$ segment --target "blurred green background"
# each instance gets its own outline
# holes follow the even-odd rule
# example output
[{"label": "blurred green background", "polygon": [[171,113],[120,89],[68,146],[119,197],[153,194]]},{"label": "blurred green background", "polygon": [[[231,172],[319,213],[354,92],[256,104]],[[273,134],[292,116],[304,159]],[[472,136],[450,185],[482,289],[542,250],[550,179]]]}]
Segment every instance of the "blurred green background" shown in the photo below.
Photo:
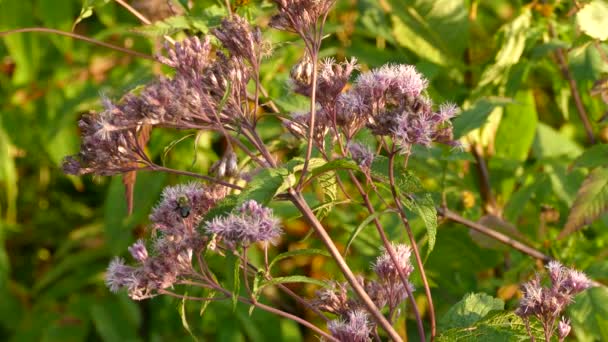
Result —
[{"label": "blurred green background", "polygon": [[[173,341],[193,339],[184,327],[179,311],[185,310],[191,332],[204,341],[315,341],[315,336],[294,324],[256,310],[251,318],[245,305],[234,311],[230,302],[212,303],[201,316],[199,306],[161,297],[137,303],[108,291],[104,284],[104,271],[111,257],[125,254],[128,245],[145,234],[147,216],[165,185],[185,180],[160,174],[140,173],[137,178],[134,215],[127,216],[121,177],[67,177],[60,171],[62,157],[79,151],[78,118],[82,113],[99,108],[101,95],[115,100],[164,71],[149,61],[70,38],[48,33],[20,33],[1,37],[0,46],[0,339],[16,341]],[[556,61],[556,49],[565,49],[570,69],[592,123],[595,137],[601,143],[608,141],[608,129],[602,120],[607,104],[589,92],[608,70],[606,44],[585,33],[608,18],[603,16],[581,28],[570,2],[548,1],[401,0],[339,0],[329,17],[322,56],[357,57],[364,70],[389,62],[414,64],[431,82],[429,93],[436,103],[452,100],[465,110],[455,132],[487,157],[498,213],[519,228],[515,236],[569,264],[575,264],[599,281],[608,280],[608,220],[604,215],[587,229],[559,241],[555,239],[565,222],[578,189],[588,171],[584,168],[571,169],[572,163],[589,145],[569,88]],[[156,23],[145,27],[125,9],[111,0],[0,0],[0,31],[36,26],[69,31],[149,54],[160,53],[164,33],[178,37],[208,31],[225,12],[222,1],[193,1],[188,10],[175,0],[173,13],[164,0],[132,1],[132,5]],[[469,292],[485,292],[506,301],[510,309],[517,301],[517,286],[539,267],[530,258],[479,238],[460,226],[444,223],[439,230],[436,247],[426,263],[439,316]],[[439,201],[442,193],[450,208],[474,220],[484,216],[492,226],[470,154],[435,148],[415,152],[410,166]],[[274,52],[265,62],[262,82],[285,112],[306,109],[306,100],[289,93],[286,83],[291,66],[301,57],[302,45],[291,35],[267,29],[264,36],[274,44]],[[575,338],[582,341],[607,340],[608,313],[605,308],[608,292],[603,288],[578,301],[572,314]],[[193,138],[175,146],[164,160],[170,166],[204,173],[222,152],[220,137],[204,133],[195,146]],[[323,221],[342,248],[355,227],[366,217],[366,212],[338,206]],[[280,264],[281,274],[305,274],[322,279],[333,278],[336,268],[323,257],[303,257]],[[370,228],[359,235],[347,260],[358,273],[369,272],[369,263],[378,253],[379,239]],[[288,236],[279,247],[281,251],[305,245],[319,247],[314,237],[305,239],[308,227],[296,218],[293,208],[278,204],[275,209],[289,219],[285,223]],[[235,10],[265,28],[273,9],[271,2],[231,1]],[[166,131],[154,133],[149,152],[159,160],[166,146],[185,133]],[[266,120],[261,133],[268,139],[285,138],[274,120]],[[396,217],[382,216],[392,238],[403,239]],[[276,294],[269,294],[277,303],[305,316],[303,309]],[[414,217],[414,230],[425,247],[425,227]],[[310,298],[315,289],[296,285],[293,289]],[[418,290],[417,299],[425,311],[423,291]],[[410,319],[407,331],[414,329]]]}]

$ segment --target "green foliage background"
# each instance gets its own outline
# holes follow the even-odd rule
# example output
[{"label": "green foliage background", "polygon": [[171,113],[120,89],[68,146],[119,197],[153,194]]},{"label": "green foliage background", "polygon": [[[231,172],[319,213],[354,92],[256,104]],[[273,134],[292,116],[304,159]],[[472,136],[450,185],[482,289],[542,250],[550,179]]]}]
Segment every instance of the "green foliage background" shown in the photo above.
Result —
[{"label": "green foliage background", "polygon": [[[471,154],[439,148],[415,151],[409,166],[438,205],[443,197],[451,209],[527,243],[569,265],[575,265],[601,283],[608,280],[608,217],[603,214],[608,207],[608,128],[602,120],[607,104],[589,91],[607,71],[608,4],[595,0],[574,15],[570,2],[549,1],[401,0],[340,0],[329,18],[322,56],[357,57],[364,70],[389,62],[414,64],[430,81],[430,96],[438,102],[453,101],[464,110],[454,123],[456,135],[480,148],[487,161],[495,204],[488,210]],[[212,303],[200,315],[201,306],[161,297],[139,303],[109,292],[102,281],[109,258],[125,253],[127,246],[144,233],[147,216],[164,185],[184,180],[159,174],[138,174],[134,214],[128,218],[120,178],[67,177],[59,170],[62,158],[79,150],[77,119],[83,112],[100,107],[100,94],[116,99],[162,72],[157,64],[58,35],[25,32],[2,37],[0,71],[0,335],[14,341],[72,341],[191,340],[180,316],[186,317],[192,334],[206,341],[296,341],[316,339],[293,323],[256,310],[251,317],[246,306],[233,307],[229,302]],[[504,307],[511,310],[517,302],[517,286],[540,268],[532,258],[470,232],[464,226],[440,222],[434,249],[425,261],[433,292],[444,340],[475,340],[475,335],[463,335],[459,328],[475,325],[478,332],[489,330],[497,340],[505,340],[499,327],[512,324],[517,318],[492,314]],[[74,32],[150,54],[160,52],[163,34],[204,33],[226,12],[220,1],[196,1],[188,13],[144,27],[130,14],[111,0],[0,0],[0,30],[39,26]],[[306,100],[289,93],[286,84],[290,67],[301,57],[302,45],[292,36],[269,29],[264,34],[274,45],[273,55],[265,61],[263,83],[284,112],[306,108]],[[600,286],[581,295],[571,309],[575,339],[582,341],[608,340],[608,290]],[[222,152],[218,137],[203,133],[195,147],[193,138],[176,145],[163,160],[172,166],[204,173]],[[374,231],[363,226],[350,248],[347,260],[357,272],[366,273],[381,244]],[[336,205],[323,222],[344,247],[367,213]],[[304,274],[320,279],[335,278],[336,267],[324,257],[301,256],[278,264],[281,274]],[[279,248],[322,247],[311,237],[306,239],[307,227],[297,218],[294,209],[278,203],[275,209],[288,219],[285,223],[289,236]],[[597,144],[590,146],[577,112],[568,80],[564,78],[555,56],[558,48],[565,52],[569,69],[591,121]],[[237,2],[234,7],[264,28],[274,8],[266,1]],[[167,131],[153,136],[149,152],[160,160],[169,144],[183,134]],[[427,238],[424,213],[412,210],[413,227],[425,254],[431,240]],[[273,120],[266,120],[261,131],[266,138],[292,143]],[[390,236],[403,241],[403,233],[393,215],[381,215]],[[315,286],[297,285],[294,290],[312,297]],[[495,223],[489,213],[503,216],[510,224]],[[400,323],[401,333],[416,334],[411,319],[406,333]],[[557,239],[564,226],[569,229],[566,238]],[[424,297],[419,290],[416,297],[424,309]],[[469,292],[488,294],[465,297]]]}]

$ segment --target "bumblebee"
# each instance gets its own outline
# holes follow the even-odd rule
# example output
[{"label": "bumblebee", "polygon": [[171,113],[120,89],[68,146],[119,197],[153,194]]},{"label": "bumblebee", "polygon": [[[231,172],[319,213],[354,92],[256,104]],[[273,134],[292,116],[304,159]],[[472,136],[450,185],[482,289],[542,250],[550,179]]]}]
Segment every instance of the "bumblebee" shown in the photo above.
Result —
[{"label": "bumblebee", "polygon": [[188,198],[185,196],[181,196],[177,199],[176,203],[176,207],[175,210],[179,212],[179,213],[182,218],[186,218],[190,215],[191,209]]}]

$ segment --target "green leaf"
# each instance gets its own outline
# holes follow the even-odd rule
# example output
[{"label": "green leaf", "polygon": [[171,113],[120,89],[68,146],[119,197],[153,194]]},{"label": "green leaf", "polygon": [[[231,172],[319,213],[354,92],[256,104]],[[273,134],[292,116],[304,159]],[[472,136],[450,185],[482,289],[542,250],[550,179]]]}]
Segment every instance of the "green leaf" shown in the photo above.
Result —
[{"label": "green leaf", "polygon": [[297,275],[292,276],[276,277],[264,282],[260,285],[260,290],[265,287],[274,285],[278,284],[291,283],[307,283],[317,285],[321,287],[328,287],[328,283],[316,279],[305,276]]},{"label": "green leaf", "polygon": [[510,160],[525,161],[535,137],[537,123],[538,121],[535,103],[532,91],[519,91],[514,98],[515,102],[506,107],[496,134],[495,143],[495,152],[497,157],[501,157]]},{"label": "green leaf", "polygon": [[413,205],[413,209],[422,220],[424,223],[426,228],[428,240],[428,247],[426,255],[427,259],[430,254],[434,248],[436,240],[438,222],[437,224],[437,214],[434,201],[429,193],[426,193],[421,196],[416,196]]},{"label": "green leaf", "polygon": [[[394,166],[395,168],[395,184],[399,191],[405,194],[408,194],[423,191],[424,189],[420,180],[412,171],[403,168],[401,164],[396,162]],[[388,171],[389,167],[389,158],[379,155],[374,158],[371,167],[371,172],[374,177],[378,178],[387,185],[389,181],[389,175]]]},{"label": "green leaf", "polygon": [[272,200],[287,179],[289,175],[293,175],[283,168],[274,169],[272,168],[267,168],[258,173],[238,197],[237,204],[241,204],[248,200],[254,200],[259,203],[266,205]]},{"label": "green leaf", "polygon": [[319,255],[330,256],[328,252],[324,250],[316,249],[311,249],[313,248],[309,249],[299,249],[286,252],[282,253],[278,255],[271,261],[269,265],[269,269],[270,269],[279,261],[288,258],[296,256],[305,255]]},{"label": "green leaf", "polygon": [[603,286],[588,289],[576,296],[573,304],[568,309],[568,316],[571,320],[572,327],[575,334],[579,341],[605,341],[605,322],[608,321],[608,306],[605,304],[608,303],[608,289]]},{"label": "green leaf", "polygon": [[72,26],[72,31],[75,31],[74,30],[78,23],[79,23],[83,20],[93,15],[94,9],[98,7],[100,7],[108,3],[111,0],[84,0],[79,16],[77,17]]},{"label": "green leaf", "polygon": [[382,211],[377,211],[370,215],[357,226],[351,233],[348,240],[345,249],[344,254],[345,256],[348,252],[351,245],[355,240],[359,233],[371,222],[375,219],[386,213],[391,212],[395,212],[395,210],[391,209],[386,209]]},{"label": "green leaf", "polygon": [[234,311],[236,311],[240,290],[240,283],[241,259],[238,257],[233,256],[234,260],[234,266],[233,264],[234,269],[233,276],[232,299],[233,312]]},{"label": "green leaf", "polygon": [[338,189],[337,184],[337,180],[335,172],[327,172],[322,174],[317,177],[317,181],[321,189],[322,193],[322,199],[323,203],[328,205],[323,206],[319,206],[317,210],[313,210],[320,221],[327,216],[331,211],[337,199],[337,195]]},{"label": "green leaf", "polygon": [[204,219],[200,222],[202,224],[213,219],[217,217],[224,216],[228,214],[234,210],[237,205],[238,195],[230,194],[224,198],[219,202],[205,214]]},{"label": "green leaf", "polygon": [[532,153],[535,158],[540,159],[564,156],[567,157],[576,157],[582,153],[583,149],[571,139],[557,131],[548,125],[538,121],[536,136],[532,148]]},{"label": "green leaf", "polygon": [[596,168],[587,177],[581,186],[578,192],[574,203],[570,211],[566,224],[557,238],[560,239],[576,231],[582,227],[590,224],[596,219],[608,211],[608,168]]},{"label": "green leaf", "polygon": [[[179,311],[179,312],[181,319],[182,325],[192,338],[193,340],[198,342],[198,340],[191,330],[187,320],[186,302],[186,298],[182,298],[180,306]],[[184,295],[186,297],[189,293],[185,292]]]},{"label": "green leaf", "polygon": [[[530,337],[527,332],[524,323],[521,318],[510,312],[498,312],[496,313],[487,315],[485,319],[475,322],[472,326],[460,328],[455,328],[447,330],[440,334],[437,339],[438,342],[450,342],[455,341],[470,342],[481,341],[504,342],[526,342],[530,341]],[[544,341],[544,334],[540,325],[535,322],[531,325],[532,333],[537,341]]]},{"label": "green leaf", "polygon": [[468,37],[468,31],[467,9],[464,0],[422,0],[409,3],[405,6],[400,0],[390,0],[391,11],[389,12],[393,26],[393,36],[397,43],[411,51],[423,60],[440,65],[449,65],[459,61],[462,54],[467,45]]},{"label": "green leaf", "polygon": [[329,171],[333,171],[342,169],[347,170],[360,170],[359,166],[353,160],[347,159],[337,159],[323,164],[317,167],[311,165],[310,172],[310,177],[315,177]]},{"label": "green leaf", "polygon": [[467,133],[484,125],[486,122],[489,116],[495,108],[512,102],[512,100],[507,98],[489,97],[485,97],[473,103],[472,107],[459,114],[453,121],[453,129],[455,140],[463,136]]},{"label": "green leaf", "polygon": [[495,58],[495,63],[487,67],[483,72],[476,89],[481,89],[491,84],[499,84],[503,82],[508,74],[510,67],[520,62],[521,57],[525,48],[526,36],[530,29],[532,16],[530,10],[525,9],[520,15],[501,28],[501,33],[503,33],[503,40],[500,49]]},{"label": "green leaf", "polygon": [[130,299],[125,296],[119,296],[101,301],[94,304],[90,309],[92,320],[97,331],[102,340],[107,342],[120,341],[136,341],[138,334],[138,328],[141,323],[141,315],[135,303]]},{"label": "green leaf", "polygon": [[[17,206],[18,184],[17,171],[12,151],[13,147],[8,136],[2,128],[2,122],[0,117],[0,185],[2,185],[4,194],[3,202],[0,202],[0,218],[3,218],[8,223],[15,223],[17,218]],[[4,209],[2,206],[4,204]]]},{"label": "green leaf", "polygon": [[471,293],[464,296],[464,298],[449,309],[439,321],[439,331],[455,328],[462,328],[470,326],[474,323],[482,319],[492,310],[504,310],[504,302],[501,300],[488,295],[484,293]]},{"label": "green leaf", "polygon": [[608,165],[608,144],[598,144],[591,147],[586,150],[574,161],[573,166],[575,169],[580,167],[585,168],[594,168],[600,166],[604,166]]},{"label": "green leaf", "polygon": [[584,33],[593,38],[603,41],[608,38],[608,25],[605,24],[608,22],[608,5],[605,1],[599,0],[594,0],[587,4],[580,10],[576,13],[576,20],[577,24]]}]

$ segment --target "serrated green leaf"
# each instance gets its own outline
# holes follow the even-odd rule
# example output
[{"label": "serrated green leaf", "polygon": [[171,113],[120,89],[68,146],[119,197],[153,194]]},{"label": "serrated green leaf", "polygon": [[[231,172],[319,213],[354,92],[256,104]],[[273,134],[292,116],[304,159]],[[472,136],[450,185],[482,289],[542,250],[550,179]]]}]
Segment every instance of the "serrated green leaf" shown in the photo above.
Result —
[{"label": "serrated green leaf", "polygon": [[273,266],[275,264],[279,261],[288,258],[301,255],[319,255],[330,256],[328,252],[324,250],[316,249],[311,249],[299,249],[286,252],[282,253],[278,255],[271,261],[269,265],[270,270]]},{"label": "serrated green leaf", "polygon": [[573,304],[568,309],[568,316],[571,320],[573,330],[579,341],[604,341],[603,337],[605,333],[605,325],[602,324],[608,320],[608,306],[605,304],[608,303],[608,289],[605,287],[594,287],[586,290],[576,296]]},{"label": "serrated green leaf", "polygon": [[254,200],[259,203],[266,205],[273,199],[290,175],[294,176],[283,168],[272,169],[271,167],[260,171],[246,187],[238,197],[237,204],[241,204],[248,200]]},{"label": "serrated green leaf", "polygon": [[347,170],[360,170],[359,166],[353,160],[347,159],[336,159],[318,166],[317,168],[311,165],[310,172],[310,177],[315,177],[329,171],[333,171],[342,169]]},{"label": "serrated green leaf", "polygon": [[512,100],[507,98],[486,97],[477,101],[468,109],[459,114],[453,121],[453,132],[455,139],[457,139],[463,136],[467,133],[484,125],[488,119],[489,116],[496,107],[512,103]]},{"label": "serrated green leaf", "polygon": [[434,202],[430,194],[426,193],[421,196],[417,196],[414,200],[413,207],[414,211],[418,214],[424,223],[426,228],[428,240],[428,247],[426,255],[427,259],[430,254],[434,248],[436,240],[438,222],[437,224],[437,214]]},{"label": "serrated green leaf", "polygon": [[232,194],[224,198],[206,213],[204,219],[200,222],[202,224],[215,218],[229,214],[237,205],[238,199],[238,195]]},{"label": "serrated green leaf", "polygon": [[337,195],[338,189],[337,184],[337,180],[335,172],[327,172],[322,174],[317,177],[317,181],[322,192],[322,199],[323,203],[328,205],[324,206],[320,206],[317,210],[313,210],[320,221],[329,214],[333,208],[333,203],[335,203],[337,199]]},{"label": "serrated green leaf", "polygon": [[260,285],[260,290],[265,287],[274,285],[278,284],[291,283],[307,283],[317,285],[321,287],[328,287],[327,283],[317,279],[312,278],[305,276],[297,275],[293,275],[295,276],[291,276],[279,277],[273,278],[264,282]]},{"label": "serrated green leaf", "polygon": [[576,168],[580,167],[585,168],[592,168],[600,166],[604,166],[608,165],[608,144],[598,144],[589,148],[573,162],[573,167]]},{"label": "serrated green leaf", "polygon": [[234,257],[234,267],[233,278],[232,297],[232,301],[233,311],[236,311],[240,290],[240,275],[241,259],[238,257]]},{"label": "serrated green leaf", "polygon": [[608,21],[608,5],[605,1],[599,0],[595,0],[585,4],[583,8],[576,13],[576,20],[577,24],[584,33],[593,38],[603,41],[608,39],[608,25],[606,24]]},{"label": "serrated green leaf", "polygon": [[596,168],[587,177],[581,186],[578,192],[574,203],[571,209],[565,226],[558,236],[558,240],[576,231],[586,225],[590,224],[596,219],[608,211],[608,168]]},{"label": "serrated green leaf", "polygon": [[[408,194],[423,191],[424,189],[420,180],[411,170],[404,169],[402,165],[395,163],[395,180],[396,186],[401,193]],[[388,171],[389,161],[387,157],[379,155],[374,158],[371,167],[371,172],[374,177],[378,178],[383,182],[388,183],[389,181]]]},{"label": "serrated green leaf", "polygon": [[[478,321],[471,326],[446,330],[437,337],[437,342],[451,342],[455,341],[464,342],[490,341],[495,342],[525,342],[530,341],[530,337],[527,332],[524,323],[521,318],[510,312],[499,312],[487,315],[485,319]],[[544,340],[544,334],[541,326],[535,322],[531,325],[531,331],[538,342]]]},{"label": "serrated green leaf", "polygon": [[464,298],[449,309],[439,321],[439,331],[455,328],[462,328],[467,327],[482,319],[492,310],[504,310],[504,302],[501,300],[488,295],[484,293],[471,293],[464,296]]}]

